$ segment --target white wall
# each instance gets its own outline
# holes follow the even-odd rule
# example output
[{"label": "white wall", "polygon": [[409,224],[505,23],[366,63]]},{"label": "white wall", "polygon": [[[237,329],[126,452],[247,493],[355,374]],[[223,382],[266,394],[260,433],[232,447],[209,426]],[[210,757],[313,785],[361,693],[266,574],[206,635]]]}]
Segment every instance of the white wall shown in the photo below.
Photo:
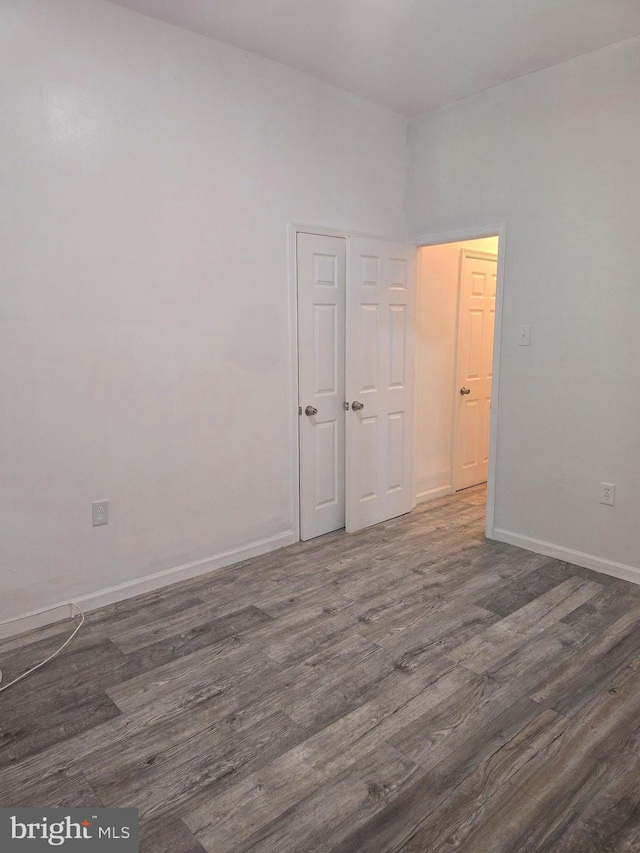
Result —
[{"label": "white wall", "polygon": [[[248,553],[292,541],[292,420],[290,377],[287,224],[288,219],[405,238],[406,120],[285,67],[98,0],[4,0],[0,7],[0,114],[3,120],[1,234],[3,240],[0,350],[2,487],[1,496],[0,621],[213,556],[226,563]],[[110,525],[91,528],[91,500],[110,499]],[[145,588],[135,584],[127,590],[94,599],[94,603]]]},{"label": "white wall", "polygon": [[422,247],[418,253],[418,278],[416,324],[416,434],[414,455],[416,499],[419,503],[451,492],[452,474],[451,470],[458,314],[458,298],[461,252],[464,248],[498,255],[498,237],[491,237]]},{"label": "white wall", "polygon": [[[640,328],[640,283],[638,253],[640,242],[640,40],[632,39],[489,90],[413,121],[410,130],[409,222],[414,236],[506,221],[506,251],[502,388],[499,419],[500,443],[497,461],[496,527],[519,542],[540,549],[572,549],[579,554],[558,550],[568,558],[624,573],[624,567],[640,568],[640,360],[637,341]],[[617,484],[615,508],[599,505],[600,481]],[[532,324],[532,347],[517,347],[517,326],[523,322]]]}]

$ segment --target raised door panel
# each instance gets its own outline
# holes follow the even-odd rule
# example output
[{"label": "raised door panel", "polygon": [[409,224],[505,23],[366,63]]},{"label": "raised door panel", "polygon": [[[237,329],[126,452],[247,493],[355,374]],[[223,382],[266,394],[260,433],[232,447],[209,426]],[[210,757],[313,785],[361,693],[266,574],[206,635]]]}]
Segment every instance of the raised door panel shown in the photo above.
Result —
[{"label": "raised door panel", "polygon": [[357,427],[359,433],[358,444],[359,469],[358,498],[360,502],[369,501],[378,497],[379,464],[379,420],[377,416],[358,418]]},{"label": "raised door panel", "polygon": [[315,481],[316,485],[315,504],[316,509],[336,504],[339,500],[340,496],[338,477],[338,451],[339,447],[338,436],[338,426],[335,420],[317,423],[314,430],[315,438],[315,459],[316,471]]},{"label": "raised door panel", "polygon": [[315,396],[335,395],[338,383],[338,373],[340,356],[338,336],[338,306],[334,304],[321,304],[316,303],[313,307],[314,313],[314,356]]},{"label": "raised door panel", "polygon": [[466,333],[461,342],[461,353],[463,378],[467,382],[479,379],[482,374],[482,354],[484,319],[484,311],[476,307],[468,311],[468,321],[466,325]]},{"label": "raised door panel", "polygon": [[379,368],[380,364],[379,349],[380,344],[379,327],[379,305],[365,303],[360,305],[360,347],[359,358],[355,366],[357,372],[356,387],[360,395],[379,390]]},{"label": "raised door panel", "polygon": [[406,364],[407,342],[407,306],[392,304],[389,309],[389,389],[406,389]]},{"label": "raised door panel", "polygon": [[388,442],[387,465],[387,494],[402,490],[405,485],[405,456],[404,451],[406,427],[404,412],[394,412],[387,415],[387,438]]}]

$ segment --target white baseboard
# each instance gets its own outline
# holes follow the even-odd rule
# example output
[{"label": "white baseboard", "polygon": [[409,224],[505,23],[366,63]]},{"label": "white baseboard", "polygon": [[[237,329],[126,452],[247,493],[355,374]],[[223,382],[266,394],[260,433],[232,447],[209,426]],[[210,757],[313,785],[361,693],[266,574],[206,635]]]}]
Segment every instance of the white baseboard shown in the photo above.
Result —
[{"label": "white baseboard", "polygon": [[[287,531],[245,546],[139,578],[72,599],[76,603],[86,612],[108,605],[182,581],[190,579],[269,552],[294,543],[298,540],[293,531]],[[69,618],[73,614],[69,601],[63,601],[39,610],[32,611],[0,622],[0,639],[12,636]]]},{"label": "white baseboard", "polygon": [[451,471],[447,470],[437,474],[419,478],[415,484],[416,493],[415,496],[416,503],[419,504],[439,498],[448,495],[452,493],[451,476]]},{"label": "white baseboard", "polygon": [[634,583],[640,584],[640,568],[634,567],[605,559],[533,538],[496,528],[493,532],[493,539],[520,547],[527,550],[564,561],[579,566]]},{"label": "white baseboard", "polygon": [[416,503],[419,504],[434,500],[441,497],[449,495],[452,493],[452,488],[450,484],[445,486],[435,487],[434,488],[419,492],[416,495]]}]

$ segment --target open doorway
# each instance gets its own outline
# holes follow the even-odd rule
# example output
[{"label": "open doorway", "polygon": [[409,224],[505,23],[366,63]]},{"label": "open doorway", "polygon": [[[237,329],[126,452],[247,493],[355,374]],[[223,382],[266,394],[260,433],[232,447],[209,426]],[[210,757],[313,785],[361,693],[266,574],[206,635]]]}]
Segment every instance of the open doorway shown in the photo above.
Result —
[{"label": "open doorway", "polygon": [[484,501],[489,470],[494,339],[499,246],[498,236],[424,246],[419,249],[416,324],[416,441],[415,454],[416,500],[424,502],[450,493],[473,489],[474,502]]}]

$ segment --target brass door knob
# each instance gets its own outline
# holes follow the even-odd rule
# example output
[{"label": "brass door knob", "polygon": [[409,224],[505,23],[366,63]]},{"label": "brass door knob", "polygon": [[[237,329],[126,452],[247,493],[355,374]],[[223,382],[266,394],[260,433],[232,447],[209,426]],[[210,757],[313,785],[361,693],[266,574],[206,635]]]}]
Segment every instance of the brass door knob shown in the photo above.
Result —
[{"label": "brass door knob", "polygon": [[463,387],[460,390],[460,395],[463,395],[461,396],[467,395],[471,393],[471,390],[467,388]]}]

